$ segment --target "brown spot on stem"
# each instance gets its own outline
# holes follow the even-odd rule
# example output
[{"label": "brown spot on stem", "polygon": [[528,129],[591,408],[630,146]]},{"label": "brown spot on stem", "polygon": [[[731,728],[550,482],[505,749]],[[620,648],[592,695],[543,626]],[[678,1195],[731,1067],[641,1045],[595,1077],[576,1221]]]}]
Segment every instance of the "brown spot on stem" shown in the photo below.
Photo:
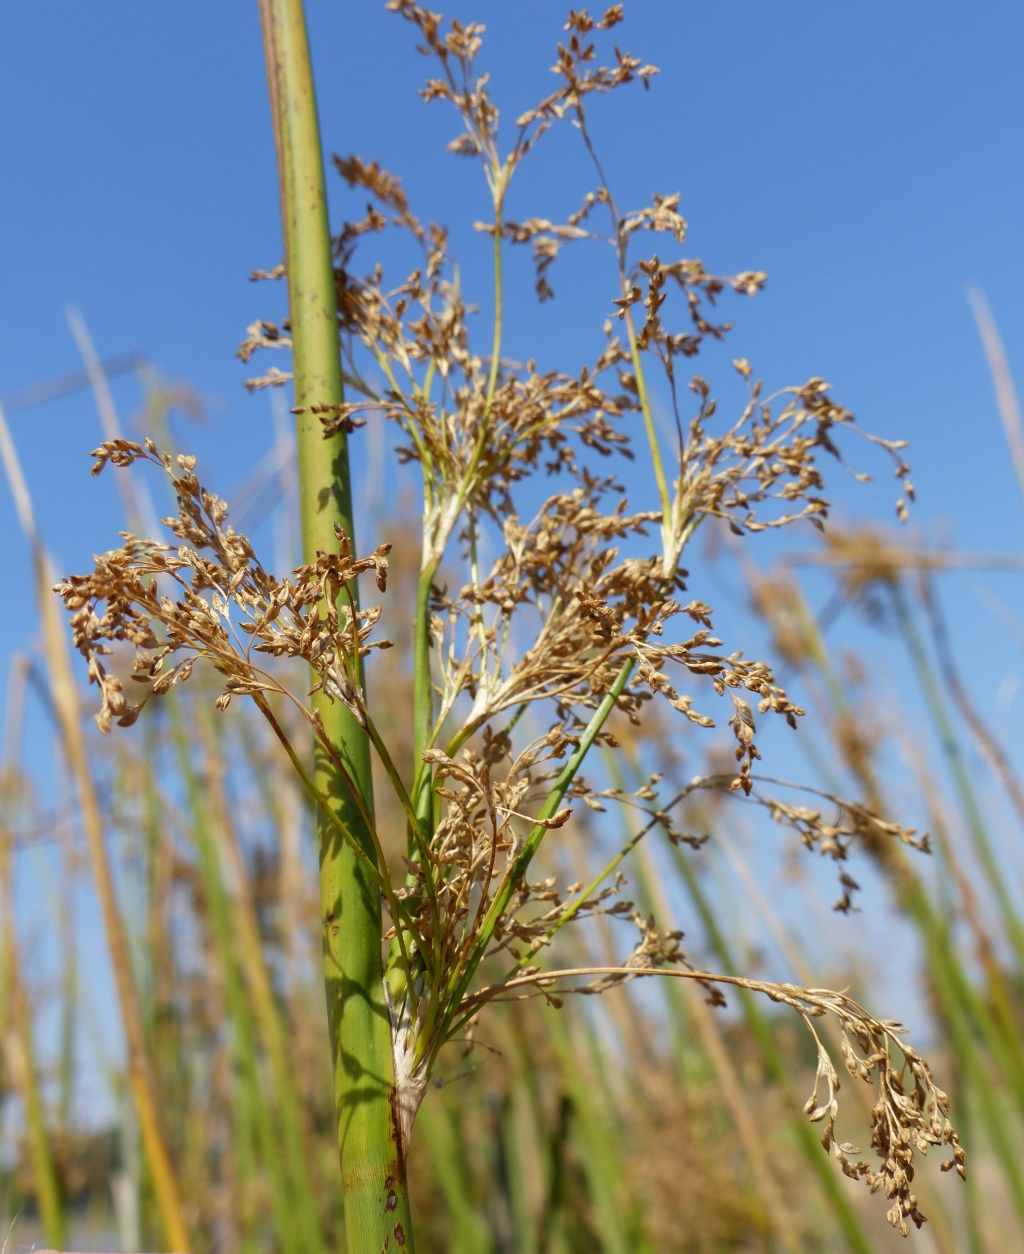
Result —
[{"label": "brown spot on stem", "polygon": [[399,1180],[405,1180],[405,1146],[401,1126],[401,1117],[398,1093],[396,1087],[392,1086],[389,1093],[390,1119],[390,1137],[396,1147],[397,1155],[398,1176]]},{"label": "brown spot on stem", "polygon": [[397,1207],[397,1195],[394,1189],[392,1187],[388,1192],[385,1207],[386,1211],[394,1211]]},{"label": "brown spot on stem", "polygon": [[404,1230],[401,1224],[397,1224],[394,1231],[396,1242],[399,1246],[403,1246],[405,1243],[405,1237]]}]

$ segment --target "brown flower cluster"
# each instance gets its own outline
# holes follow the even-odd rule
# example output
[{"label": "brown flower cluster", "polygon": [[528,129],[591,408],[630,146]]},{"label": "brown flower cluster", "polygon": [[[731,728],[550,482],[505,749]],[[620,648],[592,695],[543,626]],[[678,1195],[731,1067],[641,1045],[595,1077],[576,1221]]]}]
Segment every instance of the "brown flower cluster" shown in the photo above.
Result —
[{"label": "brown flower cluster", "polygon": [[[389,7],[415,25],[438,70],[422,94],[454,106],[463,127],[451,150],[480,159],[493,199],[496,316],[489,354],[473,350],[472,321],[442,227],[419,223],[397,178],[355,156],[336,163],[348,185],[373,197],[364,217],[344,227],[335,242],[340,341],[350,401],[320,414],[327,439],[383,417],[402,432],[397,459],[417,465],[423,487],[421,590],[414,627],[417,714],[427,731],[413,763],[396,763],[376,725],[357,660],[388,642],[374,638],[382,607],[356,608],[355,581],[365,571],[386,591],[388,544],[359,559],[348,536],[284,579],[266,572],[247,539],[229,527],[225,504],[199,485],[191,458],[173,460],[153,445],[114,440],[97,450],[97,467],[153,461],[170,477],[179,513],[165,521],[177,544],[124,536],[124,544],[57,588],[71,612],[76,642],[101,693],[100,727],[133,722],[146,700],[187,679],[197,658],[207,658],[223,677],[222,706],[236,694],[251,694],[302,771],[267,698],[274,694],[299,706],[328,753],[341,760],[305,699],[283,683],[273,658],[305,660],[317,689],[352,709],[369,736],[409,824],[404,866],[388,867],[369,813],[392,950],[386,979],[402,1111],[410,1123],[440,1047],[470,1026],[481,1005],[524,988],[547,995],[552,975],[531,964],[564,924],[602,911],[633,918],[641,939],[622,967],[596,971],[587,992],[654,970],[699,980],[710,990],[719,977],[684,969],[679,933],[663,932],[619,896],[618,859],[593,884],[559,887],[555,878],[529,879],[531,863],[550,832],[570,821],[572,800],[600,810],[605,798],[642,808],[673,839],[680,839],[651,782],[632,795],[586,780],[581,769],[594,744],[617,747],[608,718],[642,719],[645,703],[659,700],[702,729],[715,726],[688,689],[698,684],[727,700],[735,769],[696,783],[755,802],[840,866],[844,910],[857,883],[841,868],[854,839],[867,833],[925,847],[915,833],[834,797],[835,817],[767,794],[755,774],[757,717],[774,713],[794,727],[802,715],[764,662],[747,659],[714,635],[709,605],[687,598],[682,552],[702,522],[718,519],[739,535],[827,517],[821,458],[840,460],[839,433],[860,430],[820,378],[767,395],[744,359],[733,363],[747,390],[738,414],[722,420],[707,382],[698,375],[677,389],[678,363],[730,329],[711,312],[724,291],[752,295],[765,284],[760,271],[718,278],[693,259],[630,258],[632,243],[649,232],[678,248],[687,236],[675,194],[620,212],[596,154],[584,109],[588,96],[651,80],[655,68],[618,49],[609,65],[597,63],[594,38],[623,21],[621,4],[597,20],[573,11],[556,62],[558,88],[517,120],[510,150],[499,147],[499,114],[475,65],[484,28],[442,20],[410,0],[392,0]],[[829,1097],[808,1110],[827,1122],[826,1143],[845,1169],[895,1198],[892,1223],[920,1220],[910,1187],[912,1152],[948,1141],[961,1173],[963,1157],[925,1064],[905,1045],[900,1072],[888,1060],[898,1026],[875,1020],[841,994],[728,979],[787,1003],[805,1018],[832,1012],[860,1051],[843,1047],[849,1069],[880,1086],[873,1141],[884,1160],[880,1173],[850,1162],[852,1147],[834,1144],[836,1072],[822,1050],[819,1072]],[[505,243],[532,243],[540,298],[551,297],[550,267],[566,243],[604,240],[615,258],[603,349],[592,364],[566,373],[502,356],[502,249]],[[562,120],[574,124],[594,162],[598,185],[565,224],[504,216],[508,183],[538,138]],[[408,231],[423,264],[390,289],[378,264],[358,278],[355,255],[366,240],[390,226]],[[631,511],[608,459],[633,456],[645,444],[658,497],[655,508]],[[288,326],[260,320],[251,327],[239,355],[289,347]],[[132,702],[104,660],[119,643],[131,647],[142,697]],[[658,437],[652,406],[656,386],[672,405],[676,443],[669,456]],[[505,979],[481,986],[476,975],[484,960],[513,963]],[[865,436],[890,456],[909,497],[900,443]],[[666,326],[670,294],[683,301],[683,330]],[[272,370],[252,386],[283,383],[288,375]],[[607,235],[593,229],[598,210],[610,219]]]},{"label": "brown flower cluster", "polygon": [[[101,705],[96,722],[106,735],[113,721],[124,727],[135,722],[147,700],[188,679],[197,658],[209,660],[225,680],[217,705],[223,709],[234,695],[281,690],[280,683],[252,655],[302,657],[317,675],[315,686],[360,709],[361,703],[353,687],[353,660],[389,643],[369,639],[380,615],[380,606],[357,611],[344,594],[361,572],[374,570],[379,590],[386,590],[388,546],[381,546],[370,558],[354,559],[346,535],[338,534],[338,554],[318,554],[316,562],[297,568],[292,579],[279,579],[262,568],[248,539],[229,526],[226,503],[200,485],[194,473],[195,458],[181,455],[176,464],[149,439],[143,444],[118,438],[95,449],[94,475],[109,462],[124,468],[142,459],[159,465],[171,480],[179,513],[162,521],[179,541],[177,546],[122,533],[123,547],[100,556],[89,574],[69,577],[55,588],[71,613],[74,645],[87,660],[89,679],[100,689]],[[107,669],[104,660],[118,643],[133,649],[132,678],[143,687],[140,699],[130,700],[119,677]]]}]

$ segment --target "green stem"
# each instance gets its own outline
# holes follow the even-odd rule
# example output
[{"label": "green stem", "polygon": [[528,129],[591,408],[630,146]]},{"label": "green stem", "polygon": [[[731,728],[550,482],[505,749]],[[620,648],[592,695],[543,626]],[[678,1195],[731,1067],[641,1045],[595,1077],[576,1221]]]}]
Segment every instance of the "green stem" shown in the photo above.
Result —
[{"label": "green stem", "polygon": [[590,749],[616,705],[635,668],[635,658],[629,658],[623,664],[614,682],[594,713],[578,744],[559,774],[517,858],[506,874],[488,909],[466,958],[456,966],[446,999],[447,1007],[444,1020],[434,1046],[435,1052],[447,1037],[453,1021],[459,1014],[460,1005],[475,972],[483,958],[498,923],[503,916],[520,880],[525,873],[549,829],[546,824],[556,813]]},{"label": "green stem", "polygon": [[431,743],[433,727],[433,698],[430,667],[430,591],[439,566],[436,560],[428,563],[421,572],[417,592],[414,625],[414,689],[413,708],[414,758],[416,765],[416,779],[413,790],[413,803],[421,830],[430,831],[432,811],[431,773],[422,760],[422,753]]},{"label": "green stem", "polygon": [[[849,1250],[857,1254],[871,1254],[872,1244],[843,1189],[838,1173],[821,1147],[817,1132],[803,1119],[798,1117],[793,1122],[793,1130],[808,1161],[815,1173],[842,1230]],[[737,994],[749,1029],[756,1042],[767,1077],[773,1084],[791,1092],[789,1072],[769,1020],[749,990],[738,987]],[[686,884],[687,890],[704,926],[708,942],[727,972],[737,970],[731,948],[705,895],[690,861],[683,850],[672,845],[672,856]]]},{"label": "green stem", "polygon": [[20,1088],[25,1107],[25,1122],[36,1202],[46,1240],[56,1248],[63,1248],[66,1238],[66,1220],[61,1188],[40,1088],[28,997],[23,983],[18,944],[14,928],[13,893],[11,882],[11,859],[12,837],[6,829],[0,829],[0,914],[3,918],[0,933],[0,1020],[6,1024],[7,1063],[12,1073],[13,1087]]},{"label": "green stem", "polygon": [[[316,1214],[307,1212],[293,1195],[287,1173],[287,1154],[283,1154],[267,1096],[261,1089],[255,1025],[245,994],[237,942],[238,930],[221,872],[217,835],[208,803],[209,781],[199,779],[193,766],[183,711],[179,707],[172,713],[172,732],[193,825],[193,839],[199,855],[199,870],[212,942],[211,951],[220,957],[226,1019],[232,1030],[228,1033],[235,1064],[232,1091],[234,1123],[240,1140],[252,1137],[260,1161],[266,1170],[276,1235],[284,1254],[300,1254],[322,1247]],[[254,1183],[247,1179],[248,1192]]]},{"label": "green stem", "polygon": [[[424,880],[430,902],[434,935],[434,968],[438,973],[441,969],[440,944],[442,924],[436,888],[431,872],[429,847],[430,825],[418,817],[389,751],[368,711],[365,714],[367,732],[395,794],[405,813],[411,829],[415,849],[421,860],[424,872]],[[411,978],[411,966],[404,947],[404,939],[397,925],[395,939],[405,959],[406,974]],[[400,905],[389,884],[387,889],[388,901],[397,920]],[[417,930],[413,935],[419,947],[425,943]],[[409,912],[402,907],[402,918],[411,923]],[[420,949],[425,962],[427,956],[425,950]]]},{"label": "green stem", "polygon": [[980,805],[940,685],[901,588],[895,584],[892,589],[892,597],[899,625],[909,651],[931,714],[961,802],[962,810],[988,881],[998,904],[1008,936],[1014,949],[1019,963],[1024,963],[1024,929],[1006,887],[1005,869],[1000,866],[990,840]]},{"label": "green stem", "polygon": [[488,426],[498,378],[503,328],[503,287],[502,264],[502,223],[505,183],[504,178],[495,196],[494,265],[495,307],[492,354],[485,402],[484,425],[485,433]]},{"label": "green stem", "polygon": [[[294,769],[312,801],[316,803],[318,816],[333,829],[335,835],[354,856],[364,871],[378,886],[379,890],[386,898],[395,920],[403,920],[407,930],[411,931],[414,938],[421,942],[411,919],[395,895],[389,880],[381,870],[372,848],[365,847],[336,813],[336,807],[329,797],[318,787],[314,777],[308,772],[262,694],[253,693],[254,701],[271,726],[287,753]],[[352,782],[346,772],[338,766],[331,760],[349,789]],[[408,971],[408,956],[402,951],[405,965]],[[322,747],[318,740],[317,747]]]},{"label": "green stem", "polygon": [[[406,1180],[404,1140],[397,1115],[391,1030],[383,983],[380,878],[388,879],[386,868],[378,869],[374,842],[363,814],[373,808],[370,748],[366,733],[348,707],[320,692],[313,698],[326,734],[359,791],[359,802],[352,796],[330,754],[316,744],[314,782],[359,847],[359,855],[321,811],[318,816],[321,916],[327,1006],[334,1066],[337,1125],[349,1254],[379,1254],[383,1248],[401,1247],[403,1254],[413,1254],[413,1236]],[[355,547],[348,450],[343,434],[326,441],[313,407],[341,405],[343,399],[335,285],[319,129],[302,0],[260,0],[278,159],[292,338],[300,510],[304,560],[336,547],[335,526],[343,527]]]},{"label": "green stem", "polygon": [[[641,409],[655,477],[663,513],[664,527],[669,527],[672,514],[672,500],[665,475],[644,373],[637,338],[630,311],[626,309],[624,318],[626,326],[637,389],[637,394]],[[623,276],[623,296],[628,294],[625,278]]]}]

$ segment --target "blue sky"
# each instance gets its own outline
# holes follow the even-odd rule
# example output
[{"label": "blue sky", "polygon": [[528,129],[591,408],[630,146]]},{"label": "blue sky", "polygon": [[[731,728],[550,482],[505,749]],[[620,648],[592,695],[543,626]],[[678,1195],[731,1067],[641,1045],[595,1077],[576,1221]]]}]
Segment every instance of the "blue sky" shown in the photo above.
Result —
[{"label": "blue sky", "polygon": [[[631,91],[595,110],[597,133],[618,188],[635,188],[638,203],[655,191],[679,190],[691,226],[690,251],[720,273],[755,266],[771,275],[765,296],[733,306],[738,328],[729,351],[744,353],[775,383],[822,373],[871,428],[911,439],[922,526],[947,520],[960,544],[1005,547],[1022,508],[1002,448],[985,367],[963,293],[969,281],[988,292],[1014,364],[1022,365],[1019,138],[1024,104],[1017,73],[1024,14],[1014,3],[843,6],[806,3],[705,5],[679,0],[646,0],[617,32],[620,42],[662,66],[651,92]],[[233,352],[248,322],[274,305],[277,295],[246,281],[250,270],[280,257],[277,205],[258,28],[252,4],[57,5],[45,2],[6,14],[0,157],[5,193],[0,204],[0,396],[78,365],[63,314],[68,301],[81,308],[102,355],[137,349],[211,398],[210,425],[193,441],[225,488],[258,459],[269,438],[268,402],[247,397]],[[374,2],[331,4],[311,0],[309,7],[326,148],[376,157],[402,176],[422,215],[451,222],[465,266],[481,261],[481,246],[464,228],[487,210],[482,185],[472,164],[437,155],[452,126],[442,106],[424,107],[415,96],[426,62],[412,51],[412,30]],[[85,394],[11,420],[37,496],[52,495],[45,524],[49,541],[69,560],[94,545],[90,522],[111,495],[82,474],[97,425]],[[459,7],[486,20],[494,91],[510,117],[545,89],[562,8],[536,2]],[[556,140],[522,175],[511,212],[555,212],[575,205],[589,180],[572,144]],[[513,279],[513,338],[538,327],[569,362],[590,350],[596,318],[569,302],[534,311],[526,261]],[[592,272],[590,261],[565,270],[563,289]],[[600,301],[608,283],[603,275],[585,294]],[[118,398],[129,411],[134,397],[126,384]]]},{"label": "blue sky", "polygon": [[[972,282],[987,292],[1018,380],[1024,382],[1024,251],[1021,246],[1024,8],[1011,0],[857,3],[634,0],[617,42],[662,67],[648,94],[636,88],[594,108],[594,131],[624,203],[678,190],[691,228],[688,251],[717,273],[764,268],[771,278],[763,296],[727,306],[738,329],[702,368],[715,383],[733,355],[747,356],[773,386],[823,375],[872,431],[908,439],[919,499],[913,523],[928,540],[975,550],[1017,553],[1022,507],[964,290]],[[81,310],[102,356],[136,350],[208,399],[207,425],[179,433],[213,487],[228,495],[265,454],[273,435],[269,397],[247,395],[234,349],[255,317],[281,315],[280,293],[246,276],[281,259],[278,201],[255,2],[72,5],[42,0],[4,11],[0,92],[0,396],[79,366],[64,314],[69,302]],[[483,241],[469,227],[488,210],[477,168],[441,151],[455,126],[442,105],[423,106],[416,91],[429,65],[414,52],[412,31],[376,1],[307,2],[326,150],[375,157],[402,177],[417,213],[450,224],[468,292],[488,290]],[[84,392],[10,418],[44,534],[63,572],[113,544],[120,518],[112,482],[90,480],[88,454],[100,430],[90,396]],[[555,285],[564,297],[537,310],[526,254],[509,268],[510,350],[575,368],[593,353],[614,280],[589,253],[560,261]],[[510,119],[545,92],[564,10],[549,0],[489,1],[448,10],[488,24],[484,57],[496,98]],[[974,608],[993,595],[1018,615],[1024,605],[1017,576],[948,575],[942,589],[982,707],[1008,731],[1019,659],[1016,643]],[[569,135],[555,137],[518,176],[508,213],[556,217],[576,207],[591,180]],[[0,665],[32,640],[29,571],[7,490],[0,489],[7,613],[0,628]],[[889,480],[863,491],[838,482],[842,514],[892,519]],[[114,392],[126,423],[139,399],[134,383],[123,379]],[[358,210],[329,175],[335,212]]]}]

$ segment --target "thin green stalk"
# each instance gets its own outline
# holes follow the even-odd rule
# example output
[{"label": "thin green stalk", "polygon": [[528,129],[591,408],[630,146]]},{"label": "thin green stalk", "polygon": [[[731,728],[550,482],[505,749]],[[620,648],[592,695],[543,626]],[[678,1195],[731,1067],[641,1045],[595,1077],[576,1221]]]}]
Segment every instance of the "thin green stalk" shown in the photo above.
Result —
[{"label": "thin green stalk", "polygon": [[[421,754],[433,741],[433,695],[430,666],[430,592],[443,555],[433,552],[425,560],[418,585],[414,624],[413,660],[414,668],[414,761],[416,765],[416,780],[413,794],[420,827],[432,825],[433,796],[430,786],[432,772],[422,761]],[[464,505],[472,489],[489,434],[491,413],[498,380],[503,329],[503,293],[501,233],[505,182],[504,177],[495,187],[494,274],[495,309],[491,359],[480,434],[460,492],[460,504]],[[427,463],[424,458],[424,489],[429,490]],[[429,387],[433,368],[432,364],[425,387]]]},{"label": "thin green stalk", "polygon": [[[871,1242],[844,1192],[838,1173],[823,1150],[815,1131],[803,1118],[797,1118],[792,1124],[802,1149],[815,1172],[853,1254],[872,1254]],[[772,1082],[789,1089],[790,1083],[787,1067],[782,1057],[769,1020],[748,990],[738,988],[737,993],[745,1018],[758,1047],[766,1073]],[[673,857],[704,926],[707,938],[726,972],[733,972],[737,969],[729,946],[685,852],[672,846]]]},{"label": "thin green stalk", "polygon": [[470,982],[485,954],[496,925],[503,915],[518,885],[549,829],[547,821],[554,817],[590,749],[613,711],[635,668],[635,658],[629,658],[623,664],[611,688],[595,710],[576,748],[566,761],[542,807],[537,822],[531,830],[511,868],[507,872],[480,925],[466,959],[455,968],[446,1001],[448,1006],[435,1051],[448,1036]]},{"label": "thin green stalk", "polygon": [[437,562],[431,562],[422,570],[418,585],[414,624],[413,662],[414,668],[413,721],[414,739],[414,760],[417,772],[417,781],[413,795],[418,821],[430,824],[432,799],[429,786],[430,774],[422,762],[421,755],[431,742],[433,697],[430,668],[431,652],[430,625],[430,592],[438,567]]},{"label": "thin green stalk", "polygon": [[[640,403],[651,460],[663,514],[663,525],[667,532],[670,525],[673,511],[672,500],[665,473],[648,393],[636,335],[630,311],[626,309],[625,320],[638,397]],[[626,286],[623,277],[624,295]]]},{"label": "thin green stalk", "polygon": [[[349,1254],[377,1254],[395,1244],[412,1254],[413,1237],[405,1168],[405,1144],[396,1102],[391,1029],[384,989],[381,948],[382,920],[379,883],[367,866],[377,869],[374,842],[362,813],[373,807],[370,749],[367,735],[347,706],[320,693],[313,698],[325,731],[359,791],[359,805],[344,784],[330,754],[316,744],[314,782],[361,848],[360,858],[322,811],[318,815],[322,934],[347,1238]],[[335,285],[319,128],[302,0],[259,0],[278,160],[292,339],[300,511],[304,560],[336,547],[335,526],[343,527],[355,547],[347,441],[342,433],[325,442],[318,416],[343,402]]]},{"label": "thin green stalk", "polygon": [[285,1157],[291,1179],[297,1220],[295,1226],[300,1238],[303,1254],[317,1254],[325,1249],[302,1124],[301,1109],[289,1057],[289,1043],[264,957],[259,923],[231,812],[223,787],[224,766],[206,708],[199,718],[198,727],[206,768],[209,793],[218,828],[219,846],[235,891],[227,895],[239,960],[247,982],[254,1011],[273,1077]]},{"label": "thin green stalk", "polygon": [[[623,316],[626,326],[637,391],[663,516],[663,535],[667,535],[672,521],[673,503],[665,473],[641,360],[639,346],[629,304],[623,306]],[[615,241],[619,273],[620,295],[628,299],[632,285],[629,281],[627,270],[627,240],[622,233],[622,220],[601,161],[591,138],[582,107],[577,106],[576,123],[605,193]]]},{"label": "thin green stalk", "polygon": [[495,211],[493,264],[495,308],[491,359],[485,397],[482,424],[474,453],[463,482],[460,503],[464,505],[474,482],[490,433],[490,422],[499,373],[503,326],[502,222],[505,193],[510,172],[504,169],[492,184]]},{"label": "thin green stalk", "polygon": [[36,1199],[46,1240],[57,1249],[63,1248],[66,1238],[66,1216],[39,1084],[28,1001],[21,974],[19,951],[14,925],[11,873],[11,834],[0,828],[0,911],[4,920],[0,938],[0,978],[5,994],[7,1017],[0,1039],[0,1045],[6,1045],[6,1060],[24,1101],[26,1126]]},{"label": "thin green stalk", "polygon": [[464,1141],[455,1127],[450,1113],[441,1095],[428,1095],[417,1117],[422,1137],[451,1225],[450,1239],[445,1248],[452,1254],[490,1254],[495,1245],[475,1196],[469,1164],[466,1160]]},{"label": "thin green stalk", "polygon": [[944,701],[941,688],[902,591],[897,584],[891,589],[898,622],[916,671],[959,795],[963,812],[987,879],[998,904],[1009,939],[1019,962],[1024,966],[1024,927],[1006,888],[1005,868],[1000,867],[993,849],[972,780],[958,741],[952,719]]},{"label": "thin green stalk", "polygon": [[487,388],[485,396],[484,429],[478,449],[482,451],[489,425],[489,421],[499,373],[503,328],[502,220],[505,194],[508,176],[504,172],[495,188],[494,205],[495,210],[494,249],[493,257],[495,306],[492,351]]}]

